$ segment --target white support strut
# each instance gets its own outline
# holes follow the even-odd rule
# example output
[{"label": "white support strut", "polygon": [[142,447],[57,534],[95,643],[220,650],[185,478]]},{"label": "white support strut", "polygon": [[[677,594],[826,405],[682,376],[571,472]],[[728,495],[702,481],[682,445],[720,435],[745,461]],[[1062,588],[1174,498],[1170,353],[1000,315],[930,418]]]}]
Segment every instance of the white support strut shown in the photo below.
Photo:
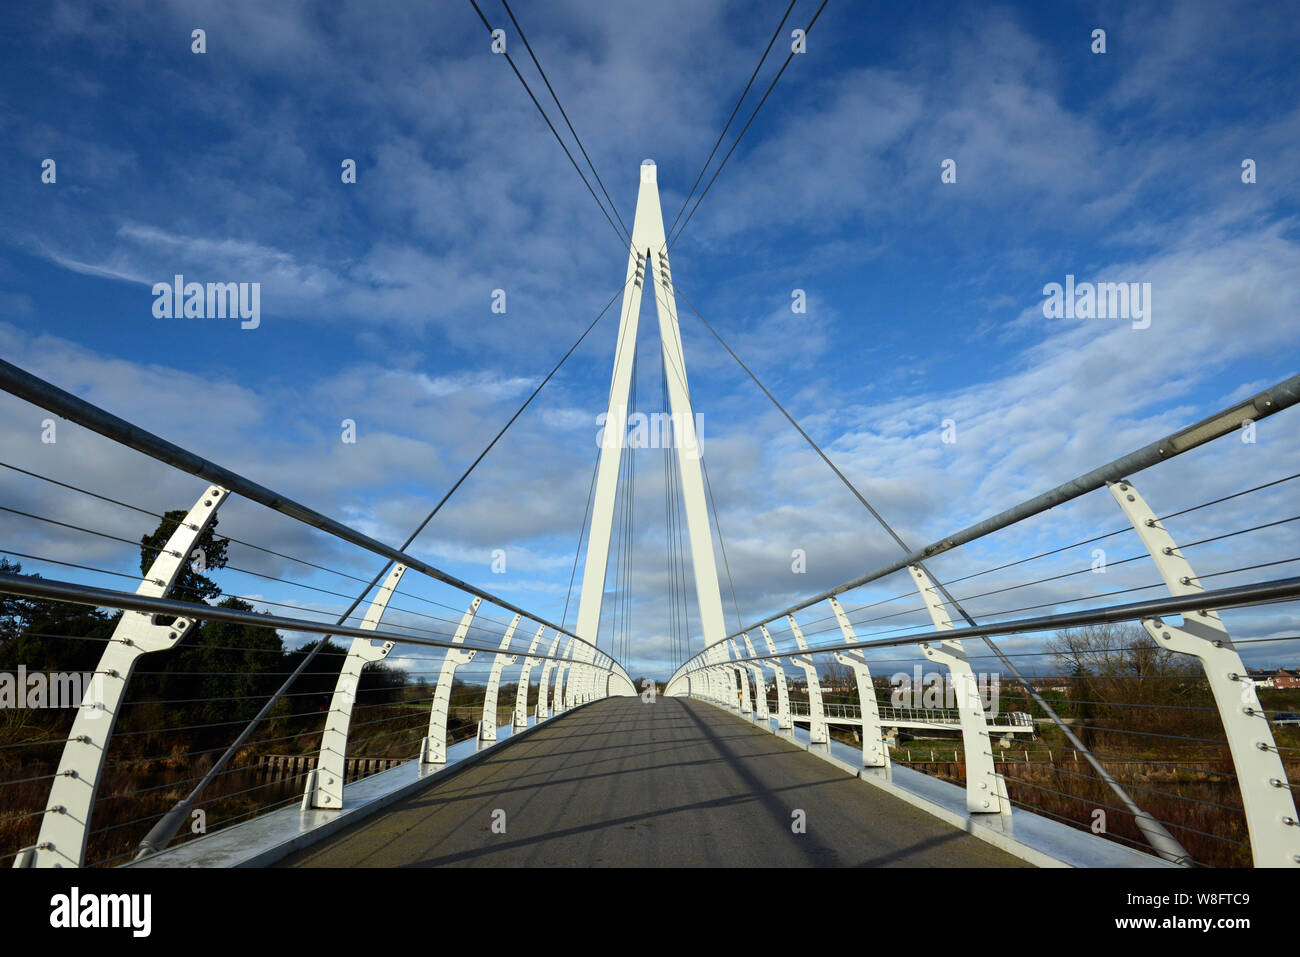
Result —
[{"label": "white support strut", "polygon": [[[954,691],[961,729],[966,769],[966,795],[968,812],[982,814],[1010,812],[1009,806],[1003,808],[1005,787],[996,772],[992,752],[992,742],[976,679],[959,639],[942,639],[935,645],[928,642],[921,643],[920,648],[928,659],[947,666]],[[926,604],[937,632],[951,630],[954,626],[944,609],[937,590],[925,572],[917,566],[908,566],[919,592]]]},{"label": "white support strut", "polygon": [[[22,849],[14,859],[14,867],[81,867],[84,863],[90,820],[108,746],[131,673],[141,655],[173,648],[195,623],[189,618],[177,618],[169,625],[159,624],[155,615],[124,610],[107,644],[75,716],[54,778],[36,845]],[[137,588],[135,594],[155,598],[166,597],[191,557],[194,546],[229,495],[224,487],[210,485],[171,534]]]},{"label": "white support strut", "polygon": [[[1203,668],[1217,707],[1236,771],[1255,867],[1295,867],[1300,864],[1300,833],[1295,802],[1266,713],[1261,707],[1254,685],[1217,611],[1208,609],[1184,615],[1180,627],[1160,619],[1142,619],[1145,630],[1163,648],[1197,658]],[[1112,495],[1134,527],[1172,595],[1189,595],[1205,590],[1170,534],[1129,481],[1109,484]]]},{"label": "white support strut", "polygon": [[515,730],[521,730],[527,727],[527,705],[530,688],[530,677],[532,669],[539,664],[539,658],[532,657],[536,651],[546,629],[546,625],[541,625],[530,644],[519,675],[512,725]]},{"label": "white support strut", "polygon": [[[734,667],[741,688],[741,713],[752,717],[753,709],[749,688],[748,669],[743,663],[738,663]],[[742,657],[733,638],[728,642],[733,658],[738,661]]]},{"label": "white support strut", "polygon": [[551,716],[551,710],[553,706],[553,699],[550,695],[550,680],[551,674],[557,664],[555,656],[562,636],[557,632],[542,664],[542,668],[539,678],[539,688],[536,719],[539,723]]},{"label": "white support strut", "polygon": [[[809,703],[810,731],[810,745],[829,746],[829,733],[825,718],[823,698],[815,664],[811,655],[805,654],[789,658],[790,662],[804,671]],[[787,615],[787,620],[799,649],[805,652],[809,649],[800,627],[792,616]]]},{"label": "white support strut", "polygon": [[[447,744],[447,723],[450,693],[456,669],[462,664],[472,661],[477,651],[460,648],[448,648],[442,663],[431,709],[428,733],[422,744],[420,763],[424,765],[446,764]],[[452,639],[454,644],[459,645],[463,643],[475,614],[482,600],[475,596],[462,618]]]},{"label": "white support strut", "polygon": [[[567,696],[569,692],[568,686],[572,681],[572,659],[574,642],[572,637],[566,644],[560,661],[557,665],[553,698],[553,714],[557,715],[568,709]],[[566,684],[566,674],[569,680]]]},{"label": "white support strut", "polygon": [[[862,761],[864,769],[883,769],[885,778],[889,776],[890,762],[888,750],[883,741],[883,733],[876,696],[869,667],[862,652],[856,650],[835,653],[835,661],[852,669],[856,680],[862,724]],[[846,642],[857,643],[858,639],[839,601],[831,596],[829,602]]]},{"label": "white support strut", "polygon": [[[777,731],[793,730],[793,723],[791,715],[787,682],[787,678],[784,666],[779,658],[765,659],[764,664],[773,671],[777,694],[778,707],[777,718]],[[760,632],[766,644],[769,654],[775,654],[777,649],[773,640],[765,625],[760,625]]]},{"label": "white support strut", "polygon": [[[371,639],[354,638],[337,679],[326,720],[317,767],[308,776],[304,797],[304,809],[342,809],[347,747],[351,718],[364,665],[385,659],[395,646],[395,642],[387,641],[375,644]],[[367,630],[375,630],[406,568],[404,564],[396,564],[372,601],[360,627]]]},{"label": "white support strut", "polygon": [[522,616],[516,613],[507,629],[500,643],[498,652],[494,657],[485,694],[481,720],[479,726],[478,739],[481,744],[497,741],[497,709],[500,681],[503,669],[508,664],[512,664],[517,660],[517,656],[505,654],[505,650],[509,648],[515,631]]},{"label": "white support strut", "polygon": [[[747,665],[753,675],[755,686],[755,701],[754,716],[756,721],[761,722],[764,727],[768,726],[769,713],[767,704],[766,685],[766,679],[761,664],[751,661]],[[753,659],[756,654],[753,644],[747,632],[742,636],[748,657]]]}]

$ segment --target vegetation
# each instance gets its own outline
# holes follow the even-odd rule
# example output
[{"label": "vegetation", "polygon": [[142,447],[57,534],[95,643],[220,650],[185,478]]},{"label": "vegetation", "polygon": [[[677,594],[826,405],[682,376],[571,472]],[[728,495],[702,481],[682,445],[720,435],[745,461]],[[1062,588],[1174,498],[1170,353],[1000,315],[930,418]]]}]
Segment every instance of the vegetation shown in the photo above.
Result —
[{"label": "vegetation", "polygon": [[[107,754],[93,821],[87,861],[112,861],[130,853],[155,819],[189,791],[316,645],[287,648],[275,628],[203,620],[172,649],[144,657],[132,676]],[[329,639],[202,799],[209,829],[300,796],[304,782],[257,773],[258,758],[270,754],[315,754],[345,649]],[[35,840],[50,784],[76,709],[0,709],[0,862]],[[0,595],[0,671],[93,672],[122,614],[83,606]],[[349,744],[349,756],[412,758],[426,729],[433,688],[423,681],[410,682],[404,671],[381,664],[369,665],[362,674]],[[252,612],[250,604],[223,593],[210,574],[226,566],[228,541],[216,535],[216,518],[196,543],[197,555],[180,572],[171,594],[178,599]],[[483,690],[457,682],[453,685],[448,732],[451,742],[473,733],[478,719],[464,716],[465,707],[482,702]],[[140,568],[144,574],[186,512],[174,509],[141,541]],[[0,571],[21,575],[22,565],[0,558]],[[513,704],[515,691],[503,689],[501,701]]]}]

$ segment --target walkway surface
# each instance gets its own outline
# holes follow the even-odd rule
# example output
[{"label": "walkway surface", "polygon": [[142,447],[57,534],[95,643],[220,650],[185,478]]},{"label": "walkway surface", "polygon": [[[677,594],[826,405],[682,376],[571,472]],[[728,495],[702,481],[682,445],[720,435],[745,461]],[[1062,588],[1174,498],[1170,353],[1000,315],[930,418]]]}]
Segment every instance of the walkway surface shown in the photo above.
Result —
[{"label": "walkway surface", "polygon": [[[602,700],[560,717],[448,779],[331,838],[286,858],[280,866],[374,867],[429,866],[553,866],[750,867],[819,866],[1013,867],[1025,863],[835,768],[793,744],[707,704],[680,698],[660,698],[653,704],[621,697]],[[505,834],[493,832],[494,812],[504,811]],[[793,833],[796,811],[803,811],[806,833]]]}]

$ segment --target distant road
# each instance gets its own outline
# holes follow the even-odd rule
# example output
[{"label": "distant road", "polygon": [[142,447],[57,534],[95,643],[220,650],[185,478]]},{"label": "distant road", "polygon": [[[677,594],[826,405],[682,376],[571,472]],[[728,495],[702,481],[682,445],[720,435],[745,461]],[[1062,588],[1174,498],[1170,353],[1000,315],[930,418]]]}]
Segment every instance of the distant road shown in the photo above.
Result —
[{"label": "distant road", "polygon": [[[464,771],[319,844],[286,858],[279,866],[313,867],[506,866],[798,867],[829,866],[1016,867],[1025,863],[837,770],[797,746],[708,705],[686,699],[661,697],[652,705],[635,698],[608,698],[561,717]],[[806,812],[806,834],[792,833],[794,810]],[[505,811],[505,833],[493,833],[494,811]]]}]

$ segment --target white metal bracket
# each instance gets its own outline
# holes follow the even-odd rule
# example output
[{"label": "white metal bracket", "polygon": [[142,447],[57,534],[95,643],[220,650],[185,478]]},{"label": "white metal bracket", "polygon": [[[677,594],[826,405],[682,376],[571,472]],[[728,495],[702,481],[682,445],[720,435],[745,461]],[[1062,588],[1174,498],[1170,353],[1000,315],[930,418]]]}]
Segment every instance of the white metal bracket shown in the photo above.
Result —
[{"label": "white metal bracket", "polygon": [[543,661],[539,679],[539,688],[536,720],[539,722],[550,717],[553,700],[550,696],[550,676],[556,665],[556,653],[562,636],[557,633]]},{"label": "white metal bracket", "polygon": [[[804,671],[809,702],[810,728],[810,745],[829,745],[828,727],[825,721],[823,697],[813,658],[808,653],[790,658],[792,663]],[[800,628],[791,614],[786,616],[798,648],[807,653],[808,646]]]},{"label": "white metal bracket", "polygon": [[[743,663],[738,663],[734,667],[740,686],[741,703],[740,701],[741,713],[752,717],[753,709],[749,688],[748,670]],[[742,657],[734,640],[729,638],[729,644],[733,659],[738,661]]]},{"label": "white metal bracket", "polygon": [[[764,664],[773,671],[777,694],[778,707],[777,718],[777,731],[793,730],[793,723],[791,715],[786,675],[781,659],[777,658],[764,659]],[[775,654],[777,650],[769,632],[764,625],[760,625],[760,630],[770,654]]]},{"label": "white metal bracket", "polygon": [[[966,789],[967,805],[969,813],[1002,813],[1000,787],[992,756],[992,743],[976,679],[959,639],[942,639],[937,646],[928,642],[919,643],[921,650],[929,660],[942,664],[948,668],[956,698],[966,765]],[[937,590],[925,572],[917,566],[908,566],[937,631],[951,630],[954,626],[943,607]]]},{"label": "white metal bracket", "polygon": [[527,727],[527,705],[530,688],[530,676],[533,668],[541,662],[538,658],[533,657],[547,626],[541,625],[530,644],[519,676],[513,720],[513,729],[520,730]]},{"label": "white metal bracket", "polygon": [[[1159,619],[1143,619],[1142,624],[1153,640],[1168,650],[1198,658],[1203,668],[1220,716],[1236,770],[1255,867],[1294,867],[1300,863],[1300,826],[1284,766],[1265,713],[1260,704],[1255,687],[1217,611],[1208,609],[1184,615],[1181,627]],[[1194,571],[1154,512],[1128,480],[1109,484],[1112,495],[1134,527],[1173,595],[1190,595],[1205,591]]]},{"label": "white metal bracket", "polygon": [[[83,865],[91,817],[107,749],[131,673],[141,655],[173,648],[195,623],[189,618],[177,618],[169,625],[157,624],[155,615],[125,610],[110,637],[75,717],[55,775],[36,844],[19,852],[14,867],[79,867]],[[137,596],[166,597],[191,557],[195,543],[209,526],[219,506],[230,496],[226,489],[215,485],[209,487],[174,530],[136,589]]]},{"label": "white metal bracket", "polygon": [[[362,672],[365,665],[385,659],[395,646],[395,642],[387,641],[377,644],[368,638],[354,638],[338,677],[327,716],[317,767],[309,774],[304,796],[304,809],[342,809],[346,764],[346,755],[351,719]],[[367,630],[375,630],[405,570],[405,565],[396,564],[372,601],[360,627]]]},{"label": "white metal bracket", "polygon": [[[422,745],[420,761],[422,765],[446,764],[447,742],[447,723],[450,693],[456,668],[473,660],[477,652],[460,648],[448,648],[442,663],[431,709],[428,733]],[[475,596],[460,622],[452,640],[455,645],[462,644],[482,599]]]},{"label": "white metal bracket", "polygon": [[497,741],[497,708],[501,675],[504,667],[517,661],[517,656],[503,653],[510,645],[521,615],[516,614],[505,632],[493,661],[485,694],[483,710],[479,728],[478,740],[480,744]]},{"label": "white metal bracket", "polygon": [[[856,680],[862,724],[861,731],[863,768],[884,769],[885,777],[889,776],[890,762],[888,750],[884,743],[878,705],[869,666],[862,652],[855,650],[835,653],[835,661],[852,669]],[[831,597],[829,601],[845,641],[856,643],[858,639],[841,605],[836,598]]]},{"label": "white metal bracket", "polygon": [[[766,686],[766,678],[760,664],[751,660],[747,665],[753,675],[755,683],[755,702],[754,715],[756,720],[762,723],[764,727],[768,727],[769,712],[767,707]],[[742,635],[748,656],[752,659],[756,653],[748,632]]]}]

